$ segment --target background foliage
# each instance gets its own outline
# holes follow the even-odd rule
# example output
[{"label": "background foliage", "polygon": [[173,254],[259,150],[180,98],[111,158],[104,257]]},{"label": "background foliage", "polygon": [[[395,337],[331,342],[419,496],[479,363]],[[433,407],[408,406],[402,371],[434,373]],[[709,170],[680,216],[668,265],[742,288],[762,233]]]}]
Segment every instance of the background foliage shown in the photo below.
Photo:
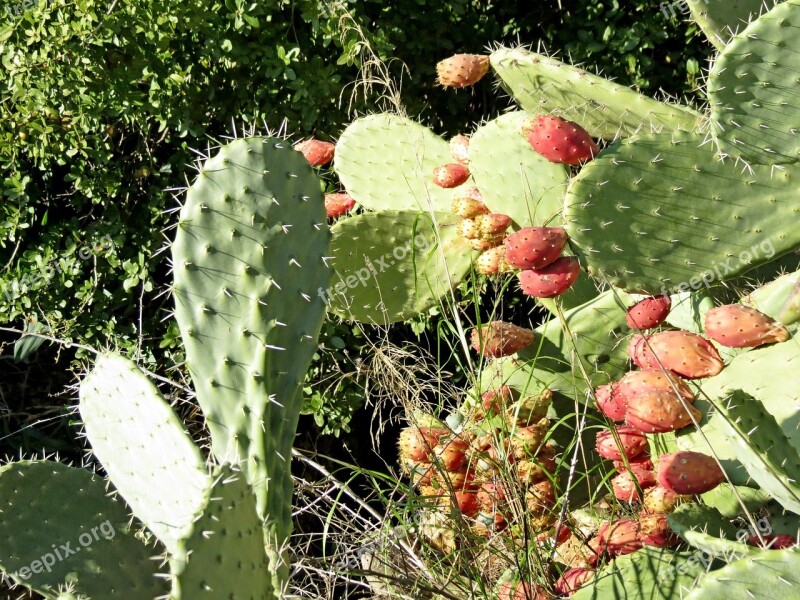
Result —
[{"label": "background foliage", "polygon": [[[407,111],[447,135],[470,129],[474,122],[507,107],[506,100],[495,101],[488,79],[469,92],[447,93],[434,87],[435,62],[455,52],[480,52],[491,43],[539,45],[648,93],[702,98],[696,87],[709,48],[692,26],[664,16],[650,0],[611,1],[545,0],[532,6],[509,0],[350,0],[344,3],[353,20],[343,20],[335,4],[309,0],[242,1],[170,0],[26,0],[0,10],[0,60],[5,73],[0,85],[0,167],[2,182],[0,216],[0,324],[19,329],[32,322],[44,323],[53,336],[91,346],[117,346],[135,355],[146,367],[163,374],[183,360],[176,329],[168,317],[172,300],[165,293],[168,269],[164,246],[176,203],[170,190],[192,176],[193,149],[203,149],[236,127],[279,127],[285,118],[289,133],[334,140],[355,113],[375,109],[377,98],[358,96],[354,105],[348,104],[368,49],[385,62],[402,83],[401,97]],[[0,437],[5,450],[63,449],[71,435],[59,416],[70,400],[63,392],[65,367],[82,353],[45,346],[18,365],[12,363],[10,344],[19,336],[6,334],[0,383]],[[357,376],[332,386],[338,373],[353,373],[363,350],[363,336],[347,325],[328,323],[308,384],[309,411],[324,431],[340,434],[362,402]],[[436,316],[390,334],[435,348]]]}]

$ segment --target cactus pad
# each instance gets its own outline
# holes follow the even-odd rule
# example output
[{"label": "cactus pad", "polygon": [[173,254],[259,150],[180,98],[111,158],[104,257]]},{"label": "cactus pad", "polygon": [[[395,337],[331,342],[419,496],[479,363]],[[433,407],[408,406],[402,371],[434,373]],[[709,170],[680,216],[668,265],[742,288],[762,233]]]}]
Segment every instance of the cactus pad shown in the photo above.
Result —
[{"label": "cactus pad", "polygon": [[593,275],[627,290],[651,293],[697,290],[708,284],[732,278],[800,245],[800,228],[794,226],[800,214],[800,206],[796,200],[796,173],[755,166],[752,173],[742,173],[732,160],[722,162],[711,147],[695,134],[677,133],[642,135],[622,142],[604,152],[581,171],[568,192],[564,216],[573,247],[582,257]]},{"label": "cactus pad", "polygon": [[84,470],[49,461],[19,461],[0,467],[0,561],[0,568],[17,582],[50,597],[54,597],[60,585],[71,584],[75,594],[100,599],[135,600],[150,599],[167,594],[169,587],[154,556],[164,552],[163,546],[147,548],[133,533],[127,508],[123,503],[108,496],[105,480]]},{"label": "cactus pad", "polygon": [[185,540],[185,551],[189,558],[184,569],[177,577],[179,592],[173,591],[175,599],[193,600],[197,598],[252,600],[270,600],[279,598],[272,585],[262,530],[262,522],[257,513],[255,495],[243,476],[228,466],[222,466],[214,473],[215,481],[206,505],[193,525],[192,535]]},{"label": "cactus pad", "polygon": [[390,114],[377,114],[364,117],[355,121],[346,128],[338,141],[334,161],[334,168],[347,192],[364,207],[371,210],[449,211],[452,199],[452,190],[441,188],[433,183],[432,174],[434,169],[442,165],[455,162],[450,153],[448,143],[424,126],[407,118]]},{"label": "cactus pad", "polygon": [[205,501],[205,491],[210,483],[200,452],[186,433],[181,422],[155,387],[133,362],[118,355],[106,354],[98,356],[93,370],[81,381],[79,410],[94,455],[100,460],[110,479],[136,515],[164,544],[171,553],[177,552],[177,542],[187,534],[193,518]]},{"label": "cactus pad", "polygon": [[331,310],[346,318],[381,324],[410,318],[433,306],[454,286],[461,282],[469,271],[472,259],[476,254],[456,232],[457,217],[446,213],[434,213],[437,227],[433,226],[430,215],[416,212],[382,211],[378,213],[365,213],[340,221],[332,228],[334,237],[331,245],[332,263],[335,274],[330,287],[321,293],[331,300]]},{"label": "cactus pad", "polygon": [[800,271],[795,271],[781,276],[754,291],[742,300],[743,304],[750,306],[786,325],[792,324],[800,321]]},{"label": "cactus pad", "polygon": [[770,600],[796,598],[800,579],[800,553],[790,550],[769,550],[731,563],[706,575],[685,599],[690,600]]},{"label": "cactus pad", "polygon": [[693,547],[711,555],[735,556],[741,558],[749,554],[755,554],[761,551],[736,539],[737,531],[716,509],[698,504],[690,503],[681,505],[672,513],[668,515],[668,521],[671,529]]},{"label": "cactus pad", "polygon": [[503,87],[523,109],[532,114],[552,113],[579,124],[593,136],[609,140],[641,131],[682,129],[692,131],[703,118],[690,108],[662,103],[642,95],[630,89],[578,68],[524,49],[499,48],[490,57],[490,62]]},{"label": "cactus pad", "polygon": [[747,161],[764,164],[795,162],[800,159],[800,124],[797,119],[800,98],[797,94],[797,80],[800,60],[800,0],[786,0],[753,22],[726,46],[712,68],[708,82],[708,94],[717,138],[725,151],[742,157]]},{"label": "cactus pad", "polygon": [[475,183],[482,195],[485,203],[491,212],[510,215],[518,228],[529,226],[542,226],[562,210],[568,175],[567,169],[562,165],[550,162],[533,150],[522,132],[523,125],[531,117],[526,112],[511,112],[483,125],[473,134],[470,145],[470,167]]},{"label": "cactus pad", "polygon": [[[765,0],[686,0],[692,16],[714,46],[722,50],[734,35],[762,12]],[[680,3],[666,2],[662,4],[662,11],[672,11],[669,16],[676,16],[675,11],[680,9]]]}]

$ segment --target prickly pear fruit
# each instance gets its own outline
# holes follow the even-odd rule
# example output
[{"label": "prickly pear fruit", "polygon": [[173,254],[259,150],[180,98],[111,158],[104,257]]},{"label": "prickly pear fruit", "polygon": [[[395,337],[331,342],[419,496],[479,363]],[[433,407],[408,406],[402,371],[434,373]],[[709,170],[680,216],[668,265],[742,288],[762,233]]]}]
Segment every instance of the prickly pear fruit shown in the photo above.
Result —
[{"label": "prickly pear fruit", "polygon": [[519,581],[518,583],[504,582],[498,589],[498,600],[547,600],[551,597],[545,590],[536,584],[532,584],[524,581]]},{"label": "prickly pear fruit", "polygon": [[[632,468],[636,467],[643,470],[648,470],[652,471],[654,468],[649,452],[645,452],[627,461]],[[626,469],[625,461],[621,460],[613,460],[612,463],[618,470]]]},{"label": "prickly pear fruit", "polygon": [[485,206],[480,193],[475,187],[466,189],[464,192],[457,192],[454,196],[451,207],[451,211],[458,216],[465,218],[473,218],[480,215],[489,213],[489,209]]},{"label": "prickly pear fruit", "polygon": [[485,325],[473,329],[471,336],[471,342],[472,348],[483,355],[496,358],[513,354],[533,343],[535,337],[532,330],[524,328],[502,321],[493,321]]},{"label": "prickly pear fruit", "polygon": [[504,233],[511,223],[511,219],[508,215],[493,213],[477,216],[475,220],[480,230],[480,235],[481,239],[487,239],[494,238]]},{"label": "prickly pear fruit", "polygon": [[596,440],[596,447],[597,451],[601,456],[610,460],[622,460],[623,453],[630,460],[644,453],[648,446],[647,437],[640,431],[628,426],[622,426],[617,428],[617,433],[621,444],[621,448],[619,448],[611,430],[602,430],[597,433]]},{"label": "prickly pear fruit", "polygon": [[488,238],[468,239],[468,243],[472,249],[481,252],[485,252],[501,245],[503,241],[503,234],[497,236]]},{"label": "prickly pear fruit", "polygon": [[639,521],[639,540],[645,545],[663,548],[671,547],[676,545],[680,542],[680,538],[673,534],[669,526],[666,514],[660,513],[645,515],[641,515]]},{"label": "prickly pear fruit", "polygon": [[464,218],[459,221],[456,226],[458,235],[469,240],[479,239],[481,235],[480,229],[476,220],[472,218]]},{"label": "prickly pear fruit", "polygon": [[436,66],[438,78],[438,83],[444,87],[449,87],[460,88],[473,85],[479,81],[487,72],[490,65],[488,56],[469,54],[457,54],[448,58],[438,62]]},{"label": "prickly pear fruit", "polygon": [[528,487],[525,494],[525,503],[528,511],[536,515],[546,514],[552,510],[556,500],[556,494],[555,489],[552,483],[549,479],[545,479]]},{"label": "prickly pear fruit", "polygon": [[343,193],[325,193],[324,203],[326,212],[328,218],[337,218],[351,211],[355,205],[355,201],[349,194]]},{"label": "prickly pear fruit", "polygon": [[627,404],[626,419],[627,424],[645,433],[664,433],[677,430],[692,424],[693,420],[698,423],[703,415],[690,404],[686,403],[685,409],[684,402],[677,398],[674,393],[657,390],[652,390],[639,395]]},{"label": "prickly pear fruit", "polygon": [[525,427],[534,423],[545,417],[552,402],[552,398],[553,394],[551,390],[545,388],[539,396],[531,395],[520,399],[513,403],[506,411],[506,417],[509,423],[521,427]]},{"label": "prickly pear fruit", "polygon": [[686,383],[676,375],[670,374],[658,369],[644,369],[646,370],[628,372],[617,384],[614,395],[618,402],[624,406],[634,402],[637,396],[653,391],[675,394],[676,389],[681,397],[691,404],[695,401],[695,396]]},{"label": "prickly pear fruit", "polygon": [[643,299],[628,309],[626,313],[626,323],[631,329],[642,330],[655,328],[662,324],[668,315],[671,309],[671,298],[667,295],[661,295]]},{"label": "prickly pear fruit", "polygon": [[501,245],[490,249],[480,254],[475,262],[475,267],[477,272],[483,275],[495,275],[509,270],[509,266],[505,259],[505,248]]},{"label": "prickly pear fruit", "polygon": [[691,500],[691,496],[681,495],[676,493],[659,485],[644,490],[644,499],[643,504],[646,511],[650,513],[670,513],[680,504]]},{"label": "prickly pear fruit", "polygon": [[599,386],[595,391],[595,397],[599,410],[607,417],[613,421],[618,422],[624,422],[626,408],[625,405],[616,394],[616,388],[618,384],[615,382],[610,384]]},{"label": "prickly pear fruit", "polygon": [[577,279],[580,272],[580,265],[576,257],[566,256],[558,259],[543,269],[521,271],[518,276],[521,290],[527,295],[538,298],[550,298],[558,296],[567,291]]},{"label": "prickly pear fruit", "polygon": [[455,504],[461,513],[468,517],[473,517],[478,514],[480,507],[476,492],[469,490],[458,490],[453,493]]},{"label": "prickly pear fruit", "polygon": [[615,497],[619,500],[630,503],[637,502],[641,500],[637,485],[644,490],[656,485],[656,480],[655,473],[651,470],[638,467],[631,465],[630,470],[621,470],[611,481]]},{"label": "prickly pear fruit", "polygon": [[550,426],[549,420],[545,418],[540,420],[537,424],[526,427],[515,429],[509,438],[510,449],[513,456],[517,459],[524,459],[533,456],[542,444]]},{"label": "prickly pear fruit", "polygon": [[547,478],[548,474],[554,472],[556,467],[555,450],[552,446],[545,445],[536,455],[533,459],[526,459],[519,460],[516,464],[517,479],[524,485],[532,485]]},{"label": "prickly pear fruit", "polygon": [[462,135],[455,135],[449,142],[449,147],[451,155],[456,162],[465,165],[469,163],[469,146],[470,140],[468,136]]},{"label": "prickly pear fruit", "polygon": [[466,461],[466,453],[469,448],[469,444],[458,436],[451,439],[440,440],[438,444],[434,447],[434,456],[440,461],[442,466],[445,470],[453,472],[457,471],[463,467]]},{"label": "prickly pear fruit", "polygon": [[318,167],[326,165],[333,159],[335,151],[335,144],[315,139],[310,139],[298,143],[293,146],[294,149],[302,153],[312,167]]},{"label": "prickly pear fruit", "polygon": [[[606,530],[602,532],[602,538],[605,543],[605,549],[611,556],[619,556],[632,553],[642,548],[642,544],[638,538],[638,524],[631,519],[623,518],[609,525]],[[597,537],[601,537],[600,532]]]},{"label": "prickly pear fruit", "polygon": [[415,462],[430,461],[432,454],[433,448],[438,445],[440,439],[450,433],[448,429],[434,429],[427,427],[410,426],[401,430],[399,437],[399,452],[401,461],[408,461]]},{"label": "prickly pear fruit", "polygon": [[697,379],[709,377],[716,375],[723,369],[724,364],[716,348],[707,340],[701,336],[687,331],[678,330],[661,332],[647,337],[635,336],[629,347],[629,355],[633,355],[634,362],[642,369],[657,369],[664,368],[670,370],[687,379]]},{"label": "prickly pear fruit", "polygon": [[575,567],[564,572],[557,581],[555,585],[555,590],[559,595],[566,596],[571,596],[594,578],[595,574],[594,569],[583,567]]},{"label": "prickly pear fruit", "polygon": [[678,494],[692,495],[705,493],[713,489],[725,480],[725,475],[715,459],[707,455],[692,451],[681,451],[660,456],[658,462],[658,479],[659,485]]},{"label": "prickly pear fruit", "polygon": [[563,228],[555,227],[525,227],[510,235],[505,240],[506,253],[509,264],[516,268],[524,270],[531,269],[542,269],[558,259],[568,240],[568,236]]},{"label": "prickly pear fruit", "polygon": [[510,388],[506,384],[498,390],[488,390],[481,395],[481,407],[476,410],[474,416],[476,420],[480,420],[488,416],[493,416],[502,412],[513,399],[513,394]]},{"label": "prickly pear fruit", "polygon": [[753,308],[738,304],[717,307],[709,310],[705,316],[705,332],[708,337],[724,346],[736,348],[751,347],[756,347],[766,344],[785,342],[789,339],[789,333],[784,325],[768,316]]},{"label": "prickly pear fruit", "polygon": [[454,188],[466,182],[470,175],[469,169],[465,166],[457,163],[449,163],[435,168],[433,172],[433,183],[443,188]]},{"label": "prickly pear fruit", "polygon": [[552,115],[538,115],[524,126],[523,133],[534,150],[548,160],[552,162],[570,165],[577,165],[596,156],[599,151],[597,146],[587,132],[577,124]]},{"label": "prickly pear fruit", "polygon": [[472,490],[475,486],[475,475],[474,471],[466,466],[462,466],[459,470],[440,470],[435,463],[431,477],[430,486],[437,490],[442,490],[446,492],[462,490]]},{"label": "prickly pear fruit", "polygon": [[764,542],[763,544],[756,534],[748,537],[747,544],[771,550],[788,549],[796,547],[798,545],[798,541],[793,536],[786,534],[775,534],[771,535],[762,535]]}]

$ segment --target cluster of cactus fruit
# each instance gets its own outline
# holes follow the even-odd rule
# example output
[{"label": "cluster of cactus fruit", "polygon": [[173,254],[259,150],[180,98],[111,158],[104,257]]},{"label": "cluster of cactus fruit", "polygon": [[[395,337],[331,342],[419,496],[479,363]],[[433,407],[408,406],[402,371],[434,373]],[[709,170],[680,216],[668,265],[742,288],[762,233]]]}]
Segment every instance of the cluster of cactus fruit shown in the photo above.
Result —
[{"label": "cluster of cactus fruit", "polygon": [[[290,450],[297,423],[303,380],[325,312],[379,325],[408,319],[443,303],[471,273],[498,278],[515,273],[520,289],[555,316],[534,330],[497,320],[473,328],[469,339],[483,366],[466,398],[447,419],[417,414],[400,436],[400,464],[424,503],[419,533],[445,555],[482,541],[527,539],[533,533],[556,560],[537,581],[516,565],[494,583],[498,600],[619,597],[726,598],[731,584],[745,598],[779,581],[775,597],[790,597],[800,571],[800,554],[792,550],[800,533],[800,440],[796,423],[800,309],[800,206],[793,177],[800,175],[800,105],[789,88],[800,66],[800,0],[787,0],[770,9],[760,1],[689,0],[699,24],[721,51],[708,77],[708,111],[656,101],[567,64],[523,49],[498,48],[489,56],[461,54],[438,63],[440,85],[467,89],[491,71],[520,107],[447,142],[427,128],[400,115],[378,114],[357,119],[335,144],[311,138],[295,145],[272,137],[235,140],[207,159],[186,196],[173,249],[174,295],[188,366],[212,441],[209,467],[153,383],[133,363],[114,355],[102,355],[82,384],[79,408],[89,443],[108,479],[51,461],[21,461],[0,469],[0,569],[49,598],[170,598],[280,597],[288,579],[286,545],[291,529]],[[570,489],[562,479],[565,456],[553,433],[576,407],[606,424],[596,437],[594,458],[609,481],[614,510],[588,520],[568,508]],[[90,561],[68,555],[47,570],[29,568],[54,542],[81,539],[101,515],[115,525],[115,543],[86,546]],[[746,522],[755,510],[769,511],[782,532],[728,539],[731,522]],[[697,571],[681,545],[732,559]],[[324,195],[313,170],[331,165],[343,191]],[[770,282],[740,300],[731,296],[749,277]],[[584,478],[597,491],[604,487],[588,466]]]}]

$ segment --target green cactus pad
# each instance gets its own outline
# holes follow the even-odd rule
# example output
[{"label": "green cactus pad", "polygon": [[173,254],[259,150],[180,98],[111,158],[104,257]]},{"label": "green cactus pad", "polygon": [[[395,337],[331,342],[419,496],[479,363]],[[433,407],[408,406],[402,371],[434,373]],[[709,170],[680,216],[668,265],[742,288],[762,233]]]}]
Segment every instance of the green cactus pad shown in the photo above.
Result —
[{"label": "green cactus pad", "polygon": [[60,586],[71,584],[74,593],[96,599],[140,600],[156,598],[168,593],[169,586],[154,557],[165,552],[164,546],[146,547],[135,535],[132,529],[128,509],[123,503],[108,496],[105,480],[84,470],[49,461],[19,461],[0,468],[0,569],[21,585],[31,588],[48,597],[54,597]]},{"label": "green cactus pad", "polygon": [[[700,27],[714,46],[722,50],[734,35],[762,12],[765,0],[685,0],[691,12],[692,17]],[[680,3],[670,2],[662,2],[660,8],[665,14],[672,17],[681,17]]]},{"label": "green cactus pad", "polygon": [[[316,345],[326,307],[318,292],[329,284],[330,268],[325,264],[330,238],[319,181],[307,161],[284,140],[264,138],[234,140],[203,164],[197,179],[188,190],[173,248],[174,291],[177,319],[186,349],[187,363],[212,439],[212,451],[221,462],[240,463],[257,494],[259,515],[271,515],[269,539],[281,546],[291,532],[291,495],[290,453],[302,404],[302,384]],[[287,578],[289,569],[273,565],[273,570]]]},{"label": "green cactus pad", "polygon": [[723,556],[727,559],[734,557],[738,559],[750,554],[758,554],[760,550],[744,543],[746,537],[741,541],[737,539],[738,531],[716,509],[706,506],[691,503],[681,505],[672,513],[668,515],[668,521],[671,529],[692,546],[712,556]]},{"label": "green cactus pad", "polygon": [[193,600],[197,598],[251,600],[270,600],[280,598],[272,586],[262,529],[262,522],[257,513],[255,495],[242,474],[226,465],[218,468],[214,475],[215,481],[205,508],[194,523],[192,533],[185,541],[185,552],[189,558],[182,572],[178,574],[173,596],[174,600]]},{"label": "green cactus pad", "polygon": [[79,411],[94,455],[99,459],[112,482],[138,518],[161,540],[171,554],[177,553],[177,542],[186,535],[195,515],[204,506],[206,489],[210,483],[200,452],[186,433],[183,425],[156,388],[134,363],[118,354],[99,355],[93,370],[81,381]]},{"label": "green cactus pad", "polygon": [[800,56],[800,0],[787,0],[763,15],[734,37],[721,53],[711,70],[708,81],[708,94],[715,134],[723,150],[751,162],[765,164],[796,162],[800,157],[800,129],[797,117],[800,100],[796,93]]},{"label": "green cactus pad", "polygon": [[676,131],[671,134],[642,135],[619,143],[588,164],[574,180],[567,197],[564,215],[572,246],[595,277],[627,290],[653,294],[704,289],[709,284],[731,279],[800,245],[800,229],[795,225],[800,214],[794,173],[755,166],[752,173],[742,173],[732,160],[720,162],[710,143],[703,145],[703,137]]},{"label": "green cactus pad", "polygon": [[575,340],[563,328],[559,319],[552,319],[535,329],[536,338],[532,345],[519,352],[514,360],[501,359],[495,362],[499,369],[486,369],[482,375],[483,389],[490,389],[506,383],[521,393],[534,393],[543,387],[580,402],[587,402],[587,392],[589,387],[575,359],[579,357],[593,387],[620,378],[627,369],[627,326],[625,322],[625,307],[631,303],[628,294],[610,289],[585,304],[564,313],[567,325]]},{"label": "green cactus pad", "polygon": [[522,127],[531,118],[526,112],[511,112],[481,126],[472,136],[470,144],[470,168],[476,185],[491,212],[509,215],[513,220],[517,228],[529,226],[543,226],[562,210],[569,172],[563,165],[550,162],[534,151],[522,133]]},{"label": "green cactus pad", "polygon": [[614,599],[637,600],[674,600],[681,597],[681,593],[690,590],[697,578],[706,571],[694,552],[675,552],[665,549],[646,547],[641,550],[619,557],[597,573],[596,577],[572,596],[572,600],[607,600]]},{"label": "green cactus pad", "polygon": [[391,114],[375,114],[358,119],[348,126],[342,134],[336,146],[334,169],[348,193],[365,208],[375,210],[450,211],[453,190],[439,187],[433,183],[432,176],[435,167],[455,162],[450,152],[448,143],[427,128],[405,117]]},{"label": "green cactus pad", "polygon": [[796,598],[800,584],[800,553],[790,550],[770,550],[731,563],[718,570],[713,571],[701,579],[698,585],[689,595],[685,596],[686,600],[771,600]]},{"label": "green cactus pad", "polygon": [[762,490],[744,486],[732,486],[726,482],[701,495],[704,505],[718,510],[723,516],[731,518],[744,513],[745,509],[753,514],[770,501],[769,495]]},{"label": "green cactus pad", "polygon": [[451,288],[461,282],[470,270],[472,260],[477,255],[456,232],[457,217],[447,213],[433,213],[436,225],[432,224],[430,215],[416,212],[382,211],[378,213],[364,213],[338,222],[333,228],[333,240],[331,246],[332,264],[335,274],[328,289],[320,292],[331,301],[330,310],[346,318],[366,322],[382,324],[408,319],[435,305]]},{"label": "green cactus pad", "polygon": [[490,62],[504,90],[512,96],[523,109],[532,114],[552,113],[579,124],[593,136],[609,140],[643,131],[666,129],[670,131],[680,129],[691,131],[702,121],[702,116],[689,108],[662,103],[642,95],[630,89],[578,68],[524,49],[499,48],[490,55]]}]

